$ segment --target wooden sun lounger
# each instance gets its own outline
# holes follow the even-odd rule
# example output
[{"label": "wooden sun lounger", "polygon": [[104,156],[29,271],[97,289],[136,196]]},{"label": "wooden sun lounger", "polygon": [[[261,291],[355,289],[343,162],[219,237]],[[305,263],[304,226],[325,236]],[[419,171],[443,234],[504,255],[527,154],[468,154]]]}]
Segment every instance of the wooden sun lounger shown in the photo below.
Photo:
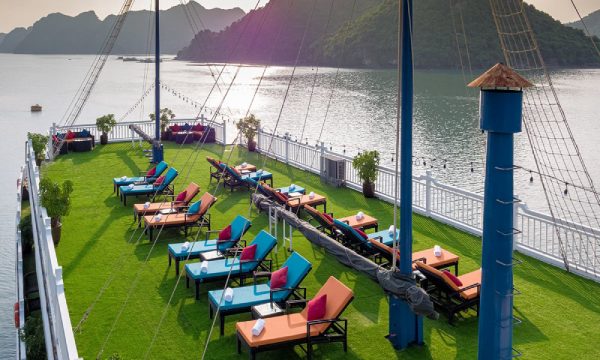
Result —
[{"label": "wooden sun lounger", "polygon": [[[158,213],[162,210],[171,210],[173,213],[178,212],[179,209],[188,206],[191,201],[200,191],[200,187],[192,181],[184,191],[187,191],[186,196],[184,200],[179,202],[173,201],[162,202],[154,203],[150,203],[148,207],[144,207],[144,204],[134,204],[133,208],[134,216],[134,220],[141,224],[141,220],[143,216],[148,215],[154,215]],[[175,194],[169,196],[175,199]]]},{"label": "wooden sun lounger", "polygon": [[[454,254],[447,250],[442,249],[442,255],[439,257],[435,256],[433,248],[422,250],[421,251],[413,252],[412,257],[413,265],[413,269],[417,269],[415,262],[420,261],[436,269],[442,269],[454,267],[454,273],[458,275],[458,270],[459,256]],[[377,239],[368,239],[374,249],[376,249],[381,255],[384,258],[391,264],[392,260],[393,248],[381,242]]]},{"label": "wooden sun lounger", "polygon": [[312,359],[313,345],[323,343],[342,342],[344,351],[347,352],[347,320],[339,318],[354,298],[353,291],[331,275],[315,297],[327,294],[326,314],[322,320],[307,321],[307,308],[298,313],[272,317],[264,319],[265,323],[264,329],[259,336],[253,336],[252,331],[255,321],[238,322],[236,325],[237,329],[237,349],[240,354],[242,346],[249,349],[251,359],[255,359],[257,353],[286,347],[306,344],[307,359]]},{"label": "wooden sun lounger", "polygon": [[210,231],[211,227],[210,214],[207,213],[210,208],[218,199],[207,192],[201,197],[201,205],[198,213],[192,214],[187,214],[187,207],[181,208],[181,212],[171,214],[163,215],[160,220],[156,220],[155,215],[144,216],[145,227],[151,242],[153,239],[153,228],[172,227],[183,227],[185,236],[187,236],[187,229],[194,226],[206,227]]},{"label": "wooden sun lounger", "polygon": [[425,277],[427,281],[422,285],[430,295],[431,299],[438,308],[447,313],[449,324],[453,323],[455,314],[473,308],[476,310],[477,316],[479,316],[480,290],[481,288],[481,269],[456,277],[462,282],[462,286],[458,286],[445,274],[441,271],[418,260],[416,267]]}]

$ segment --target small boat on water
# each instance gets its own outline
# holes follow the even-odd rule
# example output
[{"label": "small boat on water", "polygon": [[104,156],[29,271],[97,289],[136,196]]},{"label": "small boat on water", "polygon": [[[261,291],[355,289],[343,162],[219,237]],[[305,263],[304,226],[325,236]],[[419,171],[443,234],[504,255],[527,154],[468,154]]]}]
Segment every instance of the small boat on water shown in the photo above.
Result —
[{"label": "small boat on water", "polygon": [[31,112],[41,112],[42,110],[42,106],[38,104],[36,104],[31,106]]}]

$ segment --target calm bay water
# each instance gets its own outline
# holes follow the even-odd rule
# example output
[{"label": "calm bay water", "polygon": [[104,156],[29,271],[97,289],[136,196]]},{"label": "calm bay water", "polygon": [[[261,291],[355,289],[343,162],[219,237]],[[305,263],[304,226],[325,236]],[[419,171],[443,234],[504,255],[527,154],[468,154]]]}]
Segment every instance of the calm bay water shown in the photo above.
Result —
[{"label": "calm bay water", "polygon": [[[314,83],[315,68],[298,68],[283,110],[282,103],[292,69],[284,67],[269,68],[250,111],[258,116],[269,131],[288,132],[299,141],[315,144],[322,129],[321,141],[335,150],[352,155],[367,148],[381,151],[383,165],[392,165],[395,121],[395,72],[387,70],[342,70],[336,78],[336,69],[321,69]],[[12,305],[14,301],[14,198],[17,173],[24,160],[24,142],[28,131],[45,132],[53,122],[59,123],[94,57],[88,56],[40,56],[0,54],[0,161],[3,165],[0,177],[0,280],[0,359],[9,358],[14,355],[14,327],[12,321]],[[461,72],[445,71],[419,71],[416,75],[414,141],[415,173],[421,173],[428,169],[442,181],[478,192],[482,191],[482,160],[485,154],[485,139],[478,127],[478,100],[476,91],[466,89]],[[593,179],[600,179],[600,153],[595,148],[600,131],[598,95],[600,82],[600,70],[561,70],[552,74],[560,98]],[[108,113],[121,117],[142,95],[145,73],[152,79],[153,65],[121,61],[111,57],[78,123],[94,123],[98,116]],[[162,65],[162,82],[201,103],[207,99],[213,80],[220,68],[166,60]],[[227,118],[238,119],[246,114],[263,67],[245,67],[239,72],[221,111]],[[544,209],[539,182],[529,183],[529,174],[520,173],[515,182],[516,190],[533,209]],[[163,93],[162,104],[174,110],[178,117],[191,117],[198,114],[198,109],[169,93]],[[233,66],[224,71],[219,90],[215,89],[207,101],[209,108],[217,108],[236,70]],[[525,134],[517,136],[516,156],[518,165],[533,167],[529,146]],[[151,95],[126,118],[130,121],[145,119],[154,106]],[[44,106],[43,112],[31,114],[28,107],[36,102]],[[309,110],[308,105],[313,82],[315,87]],[[230,123],[230,135],[234,131]]]}]

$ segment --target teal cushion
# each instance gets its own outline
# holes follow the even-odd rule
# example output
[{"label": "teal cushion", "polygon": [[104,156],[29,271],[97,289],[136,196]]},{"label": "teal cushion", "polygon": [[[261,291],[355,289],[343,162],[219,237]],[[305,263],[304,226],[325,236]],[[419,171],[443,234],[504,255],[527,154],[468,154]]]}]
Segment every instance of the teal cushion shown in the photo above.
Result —
[{"label": "teal cushion", "polygon": [[201,203],[201,201],[196,201],[198,202],[193,203],[189,208],[187,213],[191,215],[198,213],[200,209]]}]

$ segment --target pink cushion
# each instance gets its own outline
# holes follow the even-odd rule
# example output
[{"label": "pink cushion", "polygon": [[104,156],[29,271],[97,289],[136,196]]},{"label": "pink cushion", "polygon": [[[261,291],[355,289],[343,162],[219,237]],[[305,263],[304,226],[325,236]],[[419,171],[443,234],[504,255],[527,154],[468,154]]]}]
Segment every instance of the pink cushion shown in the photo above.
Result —
[{"label": "pink cushion", "polygon": [[186,190],[180,193],[179,193],[175,200],[177,202],[182,202],[186,199],[187,195],[187,191]]},{"label": "pink cushion", "polygon": [[309,301],[307,307],[308,307],[307,312],[307,320],[310,321],[323,319],[326,313],[327,293],[320,296]]},{"label": "pink cushion", "polygon": [[173,132],[177,132],[181,131],[181,127],[177,124],[176,124],[171,127],[172,131]]},{"label": "pink cushion", "polygon": [[358,229],[355,229],[358,234],[360,235],[366,240],[368,239],[368,235],[362,230]]},{"label": "pink cushion", "polygon": [[326,213],[323,213],[322,215],[328,222],[333,223],[334,220],[332,216]]},{"label": "pink cushion", "polygon": [[146,175],[146,176],[151,177],[155,175],[156,173],[156,167],[154,167],[148,171]]},{"label": "pink cushion", "polygon": [[230,240],[231,238],[232,231],[231,229],[231,225],[229,225],[223,229],[219,232],[218,239],[219,240]]},{"label": "pink cushion", "polygon": [[155,186],[157,186],[161,185],[165,178],[165,176],[159,176],[154,183]]},{"label": "pink cushion", "polygon": [[249,260],[254,260],[257,247],[257,246],[258,245],[254,244],[244,248],[240,256],[240,261]]},{"label": "pink cushion", "polygon": [[282,288],[286,286],[287,282],[288,267],[286,266],[274,272],[271,275],[270,289],[275,289]]},{"label": "pink cushion", "polygon": [[447,270],[443,270],[444,275],[450,279],[455,285],[459,287],[463,286],[463,283],[453,274],[449,271]]}]

